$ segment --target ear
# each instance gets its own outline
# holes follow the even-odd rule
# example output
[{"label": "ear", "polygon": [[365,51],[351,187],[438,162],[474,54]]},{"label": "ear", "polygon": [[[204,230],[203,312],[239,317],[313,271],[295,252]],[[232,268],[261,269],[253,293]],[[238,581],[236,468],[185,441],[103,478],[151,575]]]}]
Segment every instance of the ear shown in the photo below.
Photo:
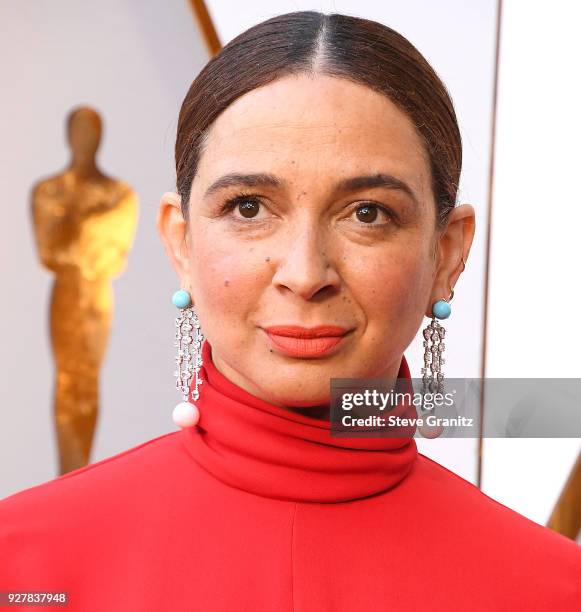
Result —
[{"label": "ear", "polygon": [[475,230],[475,212],[473,207],[467,203],[453,209],[449,215],[448,222],[438,239],[436,251],[437,255],[437,266],[430,301],[427,307],[426,316],[432,318],[432,304],[441,299],[449,300],[451,292],[464,268],[473,241]]},{"label": "ear", "polygon": [[182,214],[181,207],[181,197],[175,192],[165,192],[161,198],[157,216],[156,227],[168,257],[180,281],[181,287],[188,288],[190,283],[189,273],[190,269],[189,247],[187,239],[187,224]]}]

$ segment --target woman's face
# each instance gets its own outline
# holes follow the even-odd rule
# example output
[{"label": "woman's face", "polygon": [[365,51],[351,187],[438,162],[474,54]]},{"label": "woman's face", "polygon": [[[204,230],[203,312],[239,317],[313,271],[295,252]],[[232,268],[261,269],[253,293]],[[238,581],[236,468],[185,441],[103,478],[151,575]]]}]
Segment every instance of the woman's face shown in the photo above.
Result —
[{"label": "woman's face", "polygon": [[[324,76],[310,77],[301,75],[284,78],[245,94],[224,111],[212,126],[191,188],[189,230],[179,215],[179,203],[169,194],[163,197],[158,224],[183,286],[191,292],[203,330],[212,347],[215,366],[234,383],[266,401],[290,408],[328,403],[331,378],[397,377],[402,355],[437,299],[449,297],[451,285],[461,270],[460,257],[469,250],[471,235],[458,222],[448,236],[435,231],[436,212],[428,157],[410,119],[383,95],[347,80]],[[342,328],[346,334],[334,339],[311,340],[289,339],[266,330],[283,324],[311,328],[328,324]],[[187,251],[178,248],[186,230]],[[469,205],[463,216],[469,219],[474,213]]]}]

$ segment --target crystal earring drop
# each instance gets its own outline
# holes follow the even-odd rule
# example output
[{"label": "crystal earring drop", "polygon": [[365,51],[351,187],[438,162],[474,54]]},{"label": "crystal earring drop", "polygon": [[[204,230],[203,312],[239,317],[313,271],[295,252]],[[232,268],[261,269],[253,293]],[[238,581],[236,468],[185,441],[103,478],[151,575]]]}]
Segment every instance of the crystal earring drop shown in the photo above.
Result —
[{"label": "crystal earring drop", "polygon": [[204,339],[197,314],[194,310],[189,292],[182,289],[177,291],[173,294],[172,303],[181,310],[175,320],[176,331],[174,345],[178,350],[175,360],[177,365],[176,375],[176,387],[182,394],[183,401],[174,408],[172,415],[174,423],[181,428],[195,426],[199,420],[199,411],[195,403],[189,401],[191,380],[194,376],[194,386],[190,398],[197,402],[199,395],[199,386],[203,382],[199,375],[200,368],[203,364],[201,353],[202,343]]},{"label": "crystal earring drop", "polygon": [[444,299],[440,299],[433,304],[432,309],[432,321],[423,329],[424,343],[424,366],[421,371],[423,386],[426,391],[436,392],[442,388],[444,376],[442,366],[445,362],[443,355],[445,347],[444,341],[445,335],[445,328],[435,319],[445,319],[449,317],[451,313],[451,308],[449,302]]},{"label": "crystal earring drop", "polygon": [[[424,366],[421,370],[422,378],[422,395],[425,401],[426,393],[442,393],[444,385],[444,374],[441,366],[445,363],[444,356],[444,348],[445,328],[435,319],[447,319],[451,313],[451,307],[448,300],[440,299],[432,304],[432,321],[423,329],[424,343]],[[438,437],[441,433],[441,426],[434,427],[427,426],[419,428],[424,437]],[[432,401],[429,408],[423,400],[421,407],[422,418],[426,413],[435,414]],[[452,289],[450,300],[454,297]]]}]

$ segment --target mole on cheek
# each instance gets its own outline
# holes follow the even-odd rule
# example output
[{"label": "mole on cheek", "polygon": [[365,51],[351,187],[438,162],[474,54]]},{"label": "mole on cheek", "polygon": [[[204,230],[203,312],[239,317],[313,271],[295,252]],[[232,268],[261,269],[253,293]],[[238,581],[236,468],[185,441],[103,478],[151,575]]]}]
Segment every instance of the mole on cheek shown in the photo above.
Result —
[{"label": "mole on cheek", "polygon": [[265,259],[266,262],[269,262],[270,261],[270,257],[268,255]]},{"label": "mole on cheek", "polygon": [[224,282],[224,286],[229,286],[230,281],[227,278]]}]

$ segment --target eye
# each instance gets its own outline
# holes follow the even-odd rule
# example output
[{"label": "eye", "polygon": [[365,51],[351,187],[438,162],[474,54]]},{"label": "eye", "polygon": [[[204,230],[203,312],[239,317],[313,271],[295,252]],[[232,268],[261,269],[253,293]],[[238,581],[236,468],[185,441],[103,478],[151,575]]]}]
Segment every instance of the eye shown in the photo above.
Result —
[{"label": "eye", "polygon": [[235,213],[234,218],[238,220],[249,219],[256,219],[261,211],[261,206],[262,202],[255,196],[243,193],[237,195],[234,197],[227,200],[222,207],[221,213],[226,213],[231,212]]},{"label": "eye", "polygon": [[251,199],[246,199],[237,203],[236,206],[241,215],[246,218],[252,218],[257,216],[259,212],[260,207],[260,203],[258,201]]},{"label": "eye", "polygon": [[384,225],[392,220],[392,215],[387,209],[379,205],[371,203],[366,203],[358,206],[355,210],[356,219],[363,224],[370,225]]}]

